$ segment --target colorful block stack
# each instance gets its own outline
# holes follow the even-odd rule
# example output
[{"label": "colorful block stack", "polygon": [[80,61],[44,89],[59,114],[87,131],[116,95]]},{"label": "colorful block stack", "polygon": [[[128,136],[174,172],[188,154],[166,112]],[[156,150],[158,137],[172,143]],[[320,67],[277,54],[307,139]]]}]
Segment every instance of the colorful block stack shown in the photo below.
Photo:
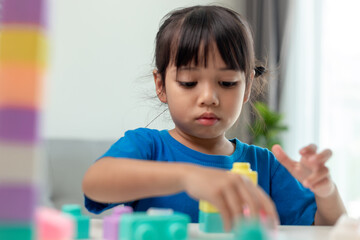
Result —
[{"label": "colorful block stack", "polygon": [[38,172],[40,164],[40,143],[39,130],[41,89],[45,67],[46,55],[45,36],[44,32],[45,26],[45,0],[0,0],[0,108],[0,239],[14,240],[20,239],[25,240],[34,239],[35,220],[34,215],[39,193],[39,176]]},{"label": "colorful block stack", "polygon": [[[223,224],[219,211],[215,207],[206,201],[200,200],[199,203],[199,229],[204,232],[209,233],[224,233]],[[249,177],[252,182],[257,186],[257,172],[250,170],[250,163],[242,163],[238,162],[234,163],[231,172]]]}]

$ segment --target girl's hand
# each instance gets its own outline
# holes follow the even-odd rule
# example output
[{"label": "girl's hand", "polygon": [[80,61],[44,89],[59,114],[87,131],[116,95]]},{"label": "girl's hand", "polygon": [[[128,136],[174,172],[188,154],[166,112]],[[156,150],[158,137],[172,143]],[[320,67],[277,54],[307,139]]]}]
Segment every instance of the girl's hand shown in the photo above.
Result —
[{"label": "girl's hand", "polygon": [[221,215],[224,223],[224,228],[226,231],[230,231],[236,219],[243,214],[243,211],[245,207],[249,208],[251,216],[257,216],[261,214],[265,214],[277,224],[279,223],[277,212],[274,203],[260,187],[256,186],[246,177],[233,173],[218,169],[212,168],[202,167],[191,165],[184,177],[184,189],[190,196],[198,200],[203,200],[207,201],[216,207]]},{"label": "girl's hand", "polygon": [[297,162],[289,158],[288,156],[279,145],[275,145],[272,147],[272,151],[281,164],[300,182],[304,185],[303,186],[308,188],[316,195],[323,198],[329,196],[335,190],[335,186],[333,182],[330,177],[329,170],[325,165],[325,164],[331,156],[332,154],[331,150],[327,149],[317,154],[317,146],[313,144],[310,144],[299,151],[301,158],[299,162]]}]

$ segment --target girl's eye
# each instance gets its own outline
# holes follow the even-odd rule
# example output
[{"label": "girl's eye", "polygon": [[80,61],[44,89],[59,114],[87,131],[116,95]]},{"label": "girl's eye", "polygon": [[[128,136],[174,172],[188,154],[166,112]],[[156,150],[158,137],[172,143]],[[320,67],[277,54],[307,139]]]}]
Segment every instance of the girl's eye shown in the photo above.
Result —
[{"label": "girl's eye", "polygon": [[196,86],[197,84],[197,82],[183,82],[179,81],[177,82],[181,85],[180,86],[187,88],[191,88]]},{"label": "girl's eye", "polygon": [[221,81],[220,80],[219,85],[223,87],[228,88],[236,86],[238,82],[231,82]]}]

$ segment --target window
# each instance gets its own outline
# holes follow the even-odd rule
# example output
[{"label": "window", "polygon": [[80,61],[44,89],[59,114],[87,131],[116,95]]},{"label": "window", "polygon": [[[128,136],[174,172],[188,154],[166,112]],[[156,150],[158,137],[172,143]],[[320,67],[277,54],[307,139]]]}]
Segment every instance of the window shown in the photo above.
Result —
[{"label": "window", "polygon": [[328,163],[332,177],[337,185],[341,195],[348,208],[351,201],[360,199],[360,63],[360,32],[357,26],[360,21],[360,1],[350,0],[341,1],[331,0],[318,1],[306,0],[294,1],[290,14],[288,33],[288,47],[284,49],[285,79],[282,103],[282,110],[285,115],[285,122],[289,127],[289,131],[283,136],[284,148],[293,159],[299,159],[298,150],[310,143],[318,144],[320,150],[330,148],[333,152],[333,156]]}]

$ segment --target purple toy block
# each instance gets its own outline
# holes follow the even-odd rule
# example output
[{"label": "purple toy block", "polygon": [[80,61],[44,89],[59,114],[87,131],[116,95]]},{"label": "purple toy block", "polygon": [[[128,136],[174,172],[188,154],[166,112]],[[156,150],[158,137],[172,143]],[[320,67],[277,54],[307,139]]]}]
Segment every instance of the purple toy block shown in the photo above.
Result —
[{"label": "purple toy block", "polygon": [[5,222],[9,223],[14,222],[31,222],[34,218],[35,209],[37,204],[37,190],[35,186],[31,184],[10,184],[0,183],[0,222]]},{"label": "purple toy block", "polygon": [[118,240],[119,238],[119,227],[121,216],[122,214],[131,213],[133,212],[132,208],[128,206],[118,206],[120,207],[115,207],[112,213],[112,215],[105,217],[103,223],[103,238],[106,240]]},{"label": "purple toy block", "polygon": [[39,112],[33,109],[7,108],[2,108],[0,111],[0,140],[8,141],[31,142],[35,142],[39,140],[38,131],[38,118]]},{"label": "purple toy block", "polygon": [[47,11],[46,0],[2,0],[2,12],[1,16],[0,23],[5,24],[21,24],[36,25],[46,27],[46,18],[45,14]]},{"label": "purple toy block", "polygon": [[125,213],[132,213],[133,211],[132,207],[128,206],[120,206],[116,207],[113,209],[112,216],[120,216]]}]

